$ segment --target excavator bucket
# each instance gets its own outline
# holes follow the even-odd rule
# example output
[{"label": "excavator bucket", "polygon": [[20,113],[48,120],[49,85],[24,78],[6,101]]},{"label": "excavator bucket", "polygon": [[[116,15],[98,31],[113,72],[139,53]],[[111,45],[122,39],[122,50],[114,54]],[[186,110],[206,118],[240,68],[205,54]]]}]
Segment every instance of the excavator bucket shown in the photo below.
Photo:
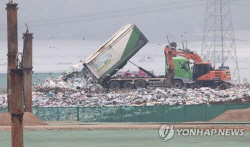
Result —
[{"label": "excavator bucket", "polygon": [[165,80],[164,81],[164,87],[170,87],[168,88],[173,87],[174,83],[174,73],[168,73],[166,76]]}]

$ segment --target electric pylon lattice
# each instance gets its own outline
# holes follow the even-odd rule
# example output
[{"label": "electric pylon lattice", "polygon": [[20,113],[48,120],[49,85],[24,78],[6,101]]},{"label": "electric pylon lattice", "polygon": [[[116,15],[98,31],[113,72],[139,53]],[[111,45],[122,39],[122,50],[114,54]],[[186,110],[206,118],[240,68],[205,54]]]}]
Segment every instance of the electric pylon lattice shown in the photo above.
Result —
[{"label": "electric pylon lattice", "polygon": [[234,33],[232,19],[230,3],[230,0],[207,0],[206,13],[204,30],[203,35],[202,49],[201,54],[204,60],[205,61],[209,61],[217,68],[222,65],[225,66],[229,66],[230,68],[233,83],[240,83],[240,79],[238,62],[236,49]]}]

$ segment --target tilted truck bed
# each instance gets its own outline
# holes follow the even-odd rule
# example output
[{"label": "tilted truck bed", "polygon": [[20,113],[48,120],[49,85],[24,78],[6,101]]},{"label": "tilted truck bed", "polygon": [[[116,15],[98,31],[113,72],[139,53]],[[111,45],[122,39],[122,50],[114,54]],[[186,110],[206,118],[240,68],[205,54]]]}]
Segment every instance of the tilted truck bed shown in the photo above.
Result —
[{"label": "tilted truck bed", "polygon": [[139,51],[148,41],[147,39],[137,27],[135,24],[129,23],[123,27],[115,34],[105,43],[95,52],[87,58],[84,62],[85,67],[87,67],[92,73],[99,82],[102,83],[110,79],[110,77],[116,73],[121,68],[126,65],[127,61]]}]

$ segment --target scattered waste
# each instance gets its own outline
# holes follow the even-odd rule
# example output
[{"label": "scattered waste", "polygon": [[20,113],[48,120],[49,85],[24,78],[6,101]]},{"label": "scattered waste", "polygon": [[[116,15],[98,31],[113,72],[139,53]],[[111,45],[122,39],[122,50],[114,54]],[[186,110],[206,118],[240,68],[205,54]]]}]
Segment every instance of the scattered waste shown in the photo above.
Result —
[{"label": "scattered waste", "polygon": [[[225,90],[211,89],[212,88],[203,87],[199,89],[186,89],[164,88],[155,88],[151,87],[128,90],[123,89],[119,90],[115,90],[109,91],[103,88],[92,78],[87,70],[83,67],[83,63],[82,61],[72,66],[69,70],[65,71],[62,75],[57,78],[52,78],[50,77],[43,81],[39,86],[35,87],[33,94],[33,106],[44,107],[79,107],[84,106],[84,107],[107,106],[142,106],[165,105],[188,105],[205,104],[228,103],[243,103],[250,102],[250,84],[242,84],[233,86],[229,89]],[[7,94],[2,94],[0,97],[0,108],[7,108]]]},{"label": "scattered waste", "polygon": [[[65,89],[47,88],[47,91],[39,91],[39,87],[33,94],[33,106],[46,107],[78,107],[85,106],[83,107],[106,106],[142,106],[165,105],[188,105],[205,104],[228,103],[250,103],[250,91],[249,89],[250,85],[237,85],[226,90],[219,90],[207,88],[193,89],[181,89],[159,88],[134,89],[132,90],[108,91],[101,91],[92,89],[88,90],[81,89],[70,90],[76,88],[73,86],[77,86],[80,84],[67,84],[70,85],[68,90],[66,87]],[[7,108],[7,94],[2,94],[4,95],[0,95],[0,108]],[[58,86],[66,86],[58,81],[54,82],[48,81],[45,83],[49,83],[54,86],[58,83],[61,84]],[[97,87],[92,85],[91,85],[91,87]]]}]

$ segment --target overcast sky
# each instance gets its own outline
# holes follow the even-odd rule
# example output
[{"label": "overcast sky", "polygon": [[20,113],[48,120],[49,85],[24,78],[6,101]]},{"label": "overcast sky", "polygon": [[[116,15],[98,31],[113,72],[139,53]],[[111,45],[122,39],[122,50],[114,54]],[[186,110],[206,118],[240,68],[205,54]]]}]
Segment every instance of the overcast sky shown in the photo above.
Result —
[{"label": "overcast sky", "polygon": [[[85,38],[85,40],[106,40],[120,28],[124,25],[129,22],[135,23],[151,42],[165,42],[167,34],[172,34],[177,42],[180,38],[180,36],[183,32],[188,31],[187,38],[191,41],[201,41],[204,24],[206,3],[206,0],[13,0],[17,2],[19,7],[18,11],[19,37],[25,30],[24,25],[25,21],[30,27],[30,31],[34,33],[34,37],[38,40],[43,39],[76,39],[81,36]],[[241,5],[236,5],[232,4],[232,12],[235,31],[246,31],[250,30],[250,11],[249,7]],[[0,40],[6,40],[6,4],[9,0],[0,0]]]}]

